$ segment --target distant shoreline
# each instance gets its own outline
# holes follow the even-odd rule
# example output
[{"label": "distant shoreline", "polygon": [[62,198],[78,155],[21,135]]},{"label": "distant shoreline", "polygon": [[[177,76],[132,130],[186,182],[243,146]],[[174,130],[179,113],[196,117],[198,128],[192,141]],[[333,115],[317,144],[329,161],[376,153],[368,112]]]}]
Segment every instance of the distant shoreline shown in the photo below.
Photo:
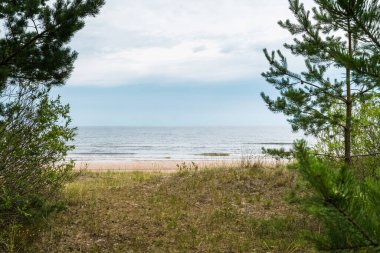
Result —
[{"label": "distant shoreline", "polygon": [[304,137],[302,133],[293,133],[290,129],[282,127],[249,127],[245,128],[237,127],[209,128],[190,127],[162,128],[158,127],[154,128],[146,127],[144,128],[114,127],[88,127],[86,128],[79,128],[76,138],[71,144],[75,146],[75,149],[68,153],[68,158],[78,161],[107,161],[111,162],[118,161],[122,162],[127,161],[195,161],[200,162],[204,160],[224,159],[231,160],[229,159],[238,160],[249,156],[256,160],[263,156],[262,152],[262,148],[279,148],[290,149],[294,140]]}]

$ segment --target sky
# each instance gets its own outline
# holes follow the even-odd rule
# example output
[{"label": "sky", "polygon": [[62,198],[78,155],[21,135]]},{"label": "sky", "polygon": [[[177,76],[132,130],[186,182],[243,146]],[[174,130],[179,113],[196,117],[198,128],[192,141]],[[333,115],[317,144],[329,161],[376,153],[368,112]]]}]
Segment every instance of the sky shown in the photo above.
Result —
[{"label": "sky", "polygon": [[[75,64],[75,70],[65,86],[57,90],[64,102],[70,103],[73,124],[79,126],[97,125],[102,126],[244,126],[267,125],[287,125],[286,119],[281,115],[275,115],[267,109],[259,94],[262,90],[273,96],[277,94],[260,75],[269,68],[262,51],[264,47],[273,50],[281,48],[283,43],[291,41],[291,36],[277,25],[277,20],[291,18],[287,0],[108,0],[98,17],[86,19],[86,27],[77,33],[69,46],[80,54]],[[310,4],[312,0],[305,0],[306,4]]]}]

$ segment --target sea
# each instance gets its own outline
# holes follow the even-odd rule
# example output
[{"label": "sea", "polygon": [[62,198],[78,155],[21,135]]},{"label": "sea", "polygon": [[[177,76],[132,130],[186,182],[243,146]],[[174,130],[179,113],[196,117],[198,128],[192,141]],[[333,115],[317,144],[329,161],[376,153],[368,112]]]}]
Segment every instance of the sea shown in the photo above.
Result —
[{"label": "sea", "polygon": [[77,147],[73,151],[69,153],[69,158],[78,161],[137,161],[142,160],[146,161],[171,160],[189,160],[193,161],[204,160],[238,159],[250,157],[262,157],[262,147],[267,148],[283,148],[287,149],[291,148],[293,142],[297,139],[305,138],[304,133],[293,133],[289,127],[269,126],[258,126],[254,127],[79,127],[77,131],[77,135],[73,144]]}]

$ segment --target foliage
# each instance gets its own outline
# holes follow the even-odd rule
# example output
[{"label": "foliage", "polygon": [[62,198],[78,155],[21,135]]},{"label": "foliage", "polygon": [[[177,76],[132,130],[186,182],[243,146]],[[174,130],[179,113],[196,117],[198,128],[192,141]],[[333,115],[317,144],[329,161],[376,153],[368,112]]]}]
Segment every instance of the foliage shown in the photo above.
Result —
[{"label": "foliage", "polygon": [[288,150],[288,151],[283,148],[277,149],[270,149],[262,148],[262,152],[263,154],[268,155],[275,158],[277,160],[285,159],[290,160],[293,158],[293,152],[292,150]]},{"label": "foliage", "polygon": [[320,9],[313,10],[316,19],[320,20],[322,25],[329,24],[333,24],[332,29],[335,30],[341,29],[345,32],[349,32],[349,29],[345,29],[349,21],[350,27],[353,34],[354,44],[353,53],[351,56],[344,51],[339,50],[339,46],[333,46],[329,48],[329,54],[334,56],[334,59],[340,64],[347,67],[353,71],[352,73],[356,83],[362,82],[366,89],[360,90],[359,95],[362,95],[367,92],[374,89],[380,85],[380,75],[379,71],[380,57],[380,2],[377,0],[315,0]]},{"label": "foliage", "polygon": [[310,150],[306,147],[306,143],[302,141],[295,144],[295,152],[298,163],[298,170],[305,180],[309,183],[312,188],[314,193],[308,202],[309,211],[313,214],[318,216],[324,223],[324,233],[317,236],[311,236],[321,250],[348,251],[362,250],[364,252],[371,252],[380,250],[380,200],[378,196],[380,195],[380,181],[371,177],[367,177],[365,181],[358,181],[356,178],[346,166],[336,168],[330,163],[325,160],[316,157],[310,154]]},{"label": "foliage", "polygon": [[[281,112],[290,117],[289,121],[295,131],[302,130],[317,137],[319,142],[316,150],[310,150],[304,141],[296,143],[294,149],[298,170],[314,191],[308,200],[309,210],[324,222],[323,234],[312,237],[320,249],[331,251],[380,252],[380,203],[379,160],[377,156],[380,138],[379,120],[380,56],[380,2],[376,0],[314,0],[317,6],[308,12],[298,0],[289,0],[290,8],[296,19],[295,24],[288,20],[278,23],[294,36],[294,43],[284,45],[293,55],[304,57],[306,70],[298,74],[290,71],[286,56],[280,51],[269,53],[266,49],[264,52],[270,64],[270,70],[262,75],[280,92],[280,97],[274,100],[262,92],[262,96],[271,111]],[[339,78],[338,72],[344,73],[343,77]],[[345,159],[345,165],[341,163],[341,158]],[[315,151],[323,153],[316,156]]]},{"label": "foliage", "polygon": [[353,133],[355,137],[353,142],[354,154],[368,154],[377,155],[380,149],[380,96],[378,93],[372,100],[361,103],[360,108],[355,118],[357,121],[360,128],[355,129]]},{"label": "foliage", "polygon": [[178,172],[184,174],[191,172],[197,172],[199,168],[199,165],[192,161],[191,163],[187,164],[186,162],[182,162],[182,163],[176,165]]},{"label": "foliage", "polygon": [[75,33],[83,27],[85,18],[89,16],[96,16],[105,0],[26,0],[8,1],[0,0],[0,22],[1,26],[0,41],[0,190],[0,227],[26,218],[30,220],[41,214],[52,210],[50,204],[58,190],[68,180],[73,163],[65,160],[66,153],[73,147],[65,143],[74,137],[74,129],[70,128],[69,106],[61,104],[60,99],[53,99],[49,97],[50,87],[58,85],[63,85],[73,70],[73,63],[77,56],[76,52],[71,50],[68,44]]},{"label": "foliage", "polygon": [[[298,0],[289,0],[290,8],[296,19],[295,24],[288,20],[278,22],[281,27],[288,30],[294,37],[294,43],[284,45],[294,56],[302,56],[305,60],[306,70],[298,74],[293,72],[289,69],[287,59],[281,51],[273,52],[264,51],[270,65],[270,70],[262,75],[280,92],[280,97],[274,100],[262,92],[262,97],[272,111],[281,112],[290,117],[289,121],[294,131],[303,130],[309,134],[317,135],[321,132],[329,132],[331,127],[340,131],[343,136],[346,163],[350,164],[351,154],[352,125],[355,123],[352,118],[352,113],[359,101],[371,100],[373,92],[379,89],[379,41],[380,14],[379,2],[375,0],[316,0],[317,7],[308,12]],[[344,72],[344,78],[333,73]],[[339,108],[339,110],[329,110],[332,108]]]},{"label": "foliage", "polygon": [[39,211],[45,211],[50,208],[46,206],[45,200],[52,199],[62,185],[70,176],[72,162],[65,161],[66,153],[74,147],[66,143],[74,138],[74,129],[69,127],[70,119],[69,114],[69,106],[61,104],[60,99],[51,99],[48,94],[48,90],[44,88],[27,86],[14,89],[12,99],[9,93],[4,99],[8,100],[0,122],[0,227],[17,221],[21,218],[35,218]]},{"label": "foliage", "polygon": [[73,51],[67,46],[74,34],[84,26],[84,19],[89,16],[94,16],[99,12],[99,8],[104,4],[104,0],[57,0],[53,1],[39,0],[20,0],[14,1],[0,0],[0,24],[3,26],[0,34],[0,52],[2,52],[0,58],[0,91],[4,90],[10,83],[15,84],[26,81],[49,86],[54,85],[62,85],[69,76],[73,69],[73,63],[77,56],[77,53]]},{"label": "foliage", "polygon": [[[353,114],[353,119],[355,123],[352,129],[352,167],[356,169],[352,171],[362,178],[370,175],[375,176],[375,169],[380,166],[380,126],[379,122],[380,116],[379,95],[374,94],[371,100],[360,102]],[[344,155],[343,136],[339,129],[330,126],[329,131],[320,132],[317,136],[318,143],[315,146],[315,152],[333,160]],[[329,110],[339,110],[334,107]]]}]

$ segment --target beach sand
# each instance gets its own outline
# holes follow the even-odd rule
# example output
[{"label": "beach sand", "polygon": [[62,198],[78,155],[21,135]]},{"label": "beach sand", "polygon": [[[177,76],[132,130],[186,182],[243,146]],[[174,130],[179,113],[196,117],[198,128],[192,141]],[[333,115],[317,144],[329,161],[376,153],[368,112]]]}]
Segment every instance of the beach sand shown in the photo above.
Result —
[{"label": "beach sand", "polygon": [[[238,159],[235,160],[231,159],[229,160],[223,159],[219,160],[204,160],[194,161],[172,160],[140,160],[118,161],[76,161],[75,169],[79,170],[102,171],[134,171],[157,172],[165,172],[169,173],[176,172],[179,170],[177,166],[186,163],[186,166],[191,166],[193,161],[199,168],[231,167],[240,166],[242,161]],[[272,165],[277,162],[273,159],[256,159],[249,162],[270,165]]]},{"label": "beach sand", "polygon": [[[75,169],[80,170],[103,171],[135,171],[158,172],[174,172],[178,171],[177,165],[180,165],[184,163],[188,166],[192,165],[192,161],[171,160],[145,161],[140,160],[136,161],[130,161],[87,161],[76,162]],[[240,162],[236,160],[203,160],[201,161],[193,161],[199,168],[211,167],[226,166],[231,166]]]}]

